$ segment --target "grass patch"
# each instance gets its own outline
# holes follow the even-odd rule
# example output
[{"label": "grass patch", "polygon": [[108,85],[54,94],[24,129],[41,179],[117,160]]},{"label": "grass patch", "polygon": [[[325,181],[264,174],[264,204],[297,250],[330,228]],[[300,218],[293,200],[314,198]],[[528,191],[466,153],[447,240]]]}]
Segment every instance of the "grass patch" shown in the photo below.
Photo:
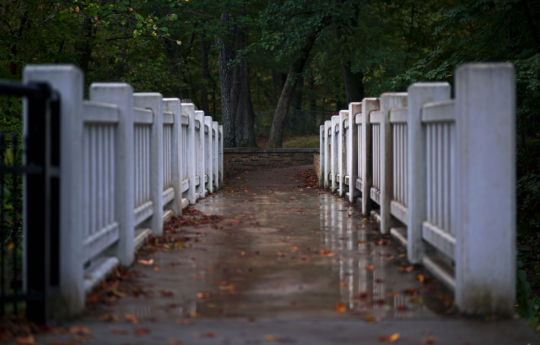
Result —
[{"label": "grass patch", "polygon": [[319,148],[319,135],[307,135],[305,136],[301,136],[289,138],[286,138],[283,142],[283,147],[286,148]]}]

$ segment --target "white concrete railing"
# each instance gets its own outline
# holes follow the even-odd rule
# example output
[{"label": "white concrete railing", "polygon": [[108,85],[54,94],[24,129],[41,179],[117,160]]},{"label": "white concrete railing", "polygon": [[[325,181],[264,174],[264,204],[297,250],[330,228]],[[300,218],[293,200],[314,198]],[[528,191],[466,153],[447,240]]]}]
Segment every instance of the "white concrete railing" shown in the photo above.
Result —
[{"label": "white concrete railing", "polygon": [[[372,214],[379,221],[381,233],[390,233],[407,246],[408,259],[412,263],[422,263],[454,291],[456,304],[465,313],[495,313],[511,314],[514,306],[516,273],[515,260],[515,83],[513,67],[509,64],[468,64],[456,69],[455,100],[450,99],[450,85],[446,83],[416,83],[410,86],[407,93],[386,93],[377,98],[366,98],[360,103],[351,103],[348,110],[344,110],[321,126],[321,185],[337,190],[340,194],[347,193],[348,200],[352,202],[358,197],[364,214]],[[344,120],[348,120],[348,131],[334,129]],[[347,157],[347,165],[339,163],[344,152]]]},{"label": "white concrete railing", "polygon": [[61,152],[60,190],[61,195],[60,244],[60,297],[56,303],[63,306],[54,312],[63,316],[79,313],[84,307],[84,296],[117,265],[130,265],[134,259],[134,253],[150,234],[159,235],[163,234],[163,223],[174,213],[180,214],[183,208],[219,188],[223,181],[223,149],[222,126],[189,103],[182,103],[176,98],[164,98],[158,93],[133,93],[131,85],[122,83],[92,83],[89,92],[89,101],[83,101],[83,75],[78,68],[68,65],[26,66],[24,73],[24,81],[46,81],[61,95],[61,128],[60,132]]}]

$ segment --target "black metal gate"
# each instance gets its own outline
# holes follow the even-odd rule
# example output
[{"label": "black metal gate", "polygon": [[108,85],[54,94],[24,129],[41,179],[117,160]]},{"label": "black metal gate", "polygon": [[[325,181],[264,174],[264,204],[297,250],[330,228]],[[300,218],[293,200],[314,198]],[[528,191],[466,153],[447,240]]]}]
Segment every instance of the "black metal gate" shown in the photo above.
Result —
[{"label": "black metal gate", "polygon": [[[59,284],[59,234],[60,186],[59,182],[60,150],[60,119],[59,112],[60,102],[58,94],[45,83],[31,83],[23,84],[0,81],[0,97],[25,98],[26,115],[25,130],[17,129],[9,133],[0,132],[0,309],[1,315],[25,315],[29,320],[39,323],[45,323],[49,312],[47,305],[49,298]],[[4,110],[0,109],[0,117]]]}]

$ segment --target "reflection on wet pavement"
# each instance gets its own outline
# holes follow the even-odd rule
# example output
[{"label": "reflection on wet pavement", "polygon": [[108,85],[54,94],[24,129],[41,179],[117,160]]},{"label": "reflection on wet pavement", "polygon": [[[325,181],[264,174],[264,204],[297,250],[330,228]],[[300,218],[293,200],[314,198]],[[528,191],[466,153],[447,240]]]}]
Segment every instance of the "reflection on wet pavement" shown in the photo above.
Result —
[{"label": "reflection on wet pavement", "polygon": [[370,322],[389,317],[425,317],[445,313],[451,305],[450,293],[420,268],[408,266],[403,250],[377,232],[375,225],[347,202],[329,193],[303,187],[297,175],[303,169],[290,168],[247,173],[231,181],[222,191],[199,202],[195,207],[205,214],[225,216],[221,222],[185,228],[181,235],[187,237],[186,246],[180,249],[148,253],[144,258],[154,258],[154,266],[136,265],[134,269],[138,274],[126,283],[132,289],[136,287],[147,293],[137,297],[127,296],[118,301],[115,310],[135,314],[141,319],[201,317],[241,317],[254,318],[284,316],[288,317],[355,316]]}]

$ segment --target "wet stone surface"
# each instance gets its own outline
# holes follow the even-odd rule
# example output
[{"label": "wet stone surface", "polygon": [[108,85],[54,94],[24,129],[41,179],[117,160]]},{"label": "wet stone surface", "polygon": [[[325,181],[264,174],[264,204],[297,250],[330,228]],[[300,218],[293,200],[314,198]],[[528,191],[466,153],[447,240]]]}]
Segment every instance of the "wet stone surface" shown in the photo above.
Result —
[{"label": "wet stone surface", "polygon": [[89,294],[86,313],[61,325],[65,332],[50,331],[35,338],[38,344],[196,344],[251,345],[281,343],[316,345],[321,344],[372,344],[394,342],[398,344],[505,344],[538,344],[538,337],[523,320],[465,319],[453,311],[451,293],[420,267],[409,266],[403,249],[387,237],[380,235],[375,225],[347,202],[328,192],[308,187],[301,175],[309,166],[244,173],[229,181],[222,190],[201,200],[182,217],[172,219],[163,237],[154,239],[138,252],[136,263],[116,279],[105,282],[99,291]]},{"label": "wet stone surface", "polygon": [[372,221],[362,216],[356,207],[328,192],[306,187],[299,173],[308,167],[296,167],[286,169],[264,170],[253,173],[245,173],[231,180],[223,190],[200,201],[195,207],[205,215],[219,215],[211,223],[191,226],[181,226],[176,233],[167,232],[168,236],[175,237],[181,245],[173,245],[172,250],[142,250],[139,255],[140,262],[133,267],[134,276],[122,283],[118,290],[127,292],[127,296],[117,301],[111,311],[107,305],[97,304],[95,308],[97,313],[118,311],[135,314],[141,320],[148,319],[198,317],[233,317],[254,318],[283,316],[292,317],[320,316],[359,317],[371,322],[390,317],[429,317],[435,313],[448,314],[452,304],[451,293],[419,267],[412,267],[407,264],[404,251],[387,236],[381,236]]}]

